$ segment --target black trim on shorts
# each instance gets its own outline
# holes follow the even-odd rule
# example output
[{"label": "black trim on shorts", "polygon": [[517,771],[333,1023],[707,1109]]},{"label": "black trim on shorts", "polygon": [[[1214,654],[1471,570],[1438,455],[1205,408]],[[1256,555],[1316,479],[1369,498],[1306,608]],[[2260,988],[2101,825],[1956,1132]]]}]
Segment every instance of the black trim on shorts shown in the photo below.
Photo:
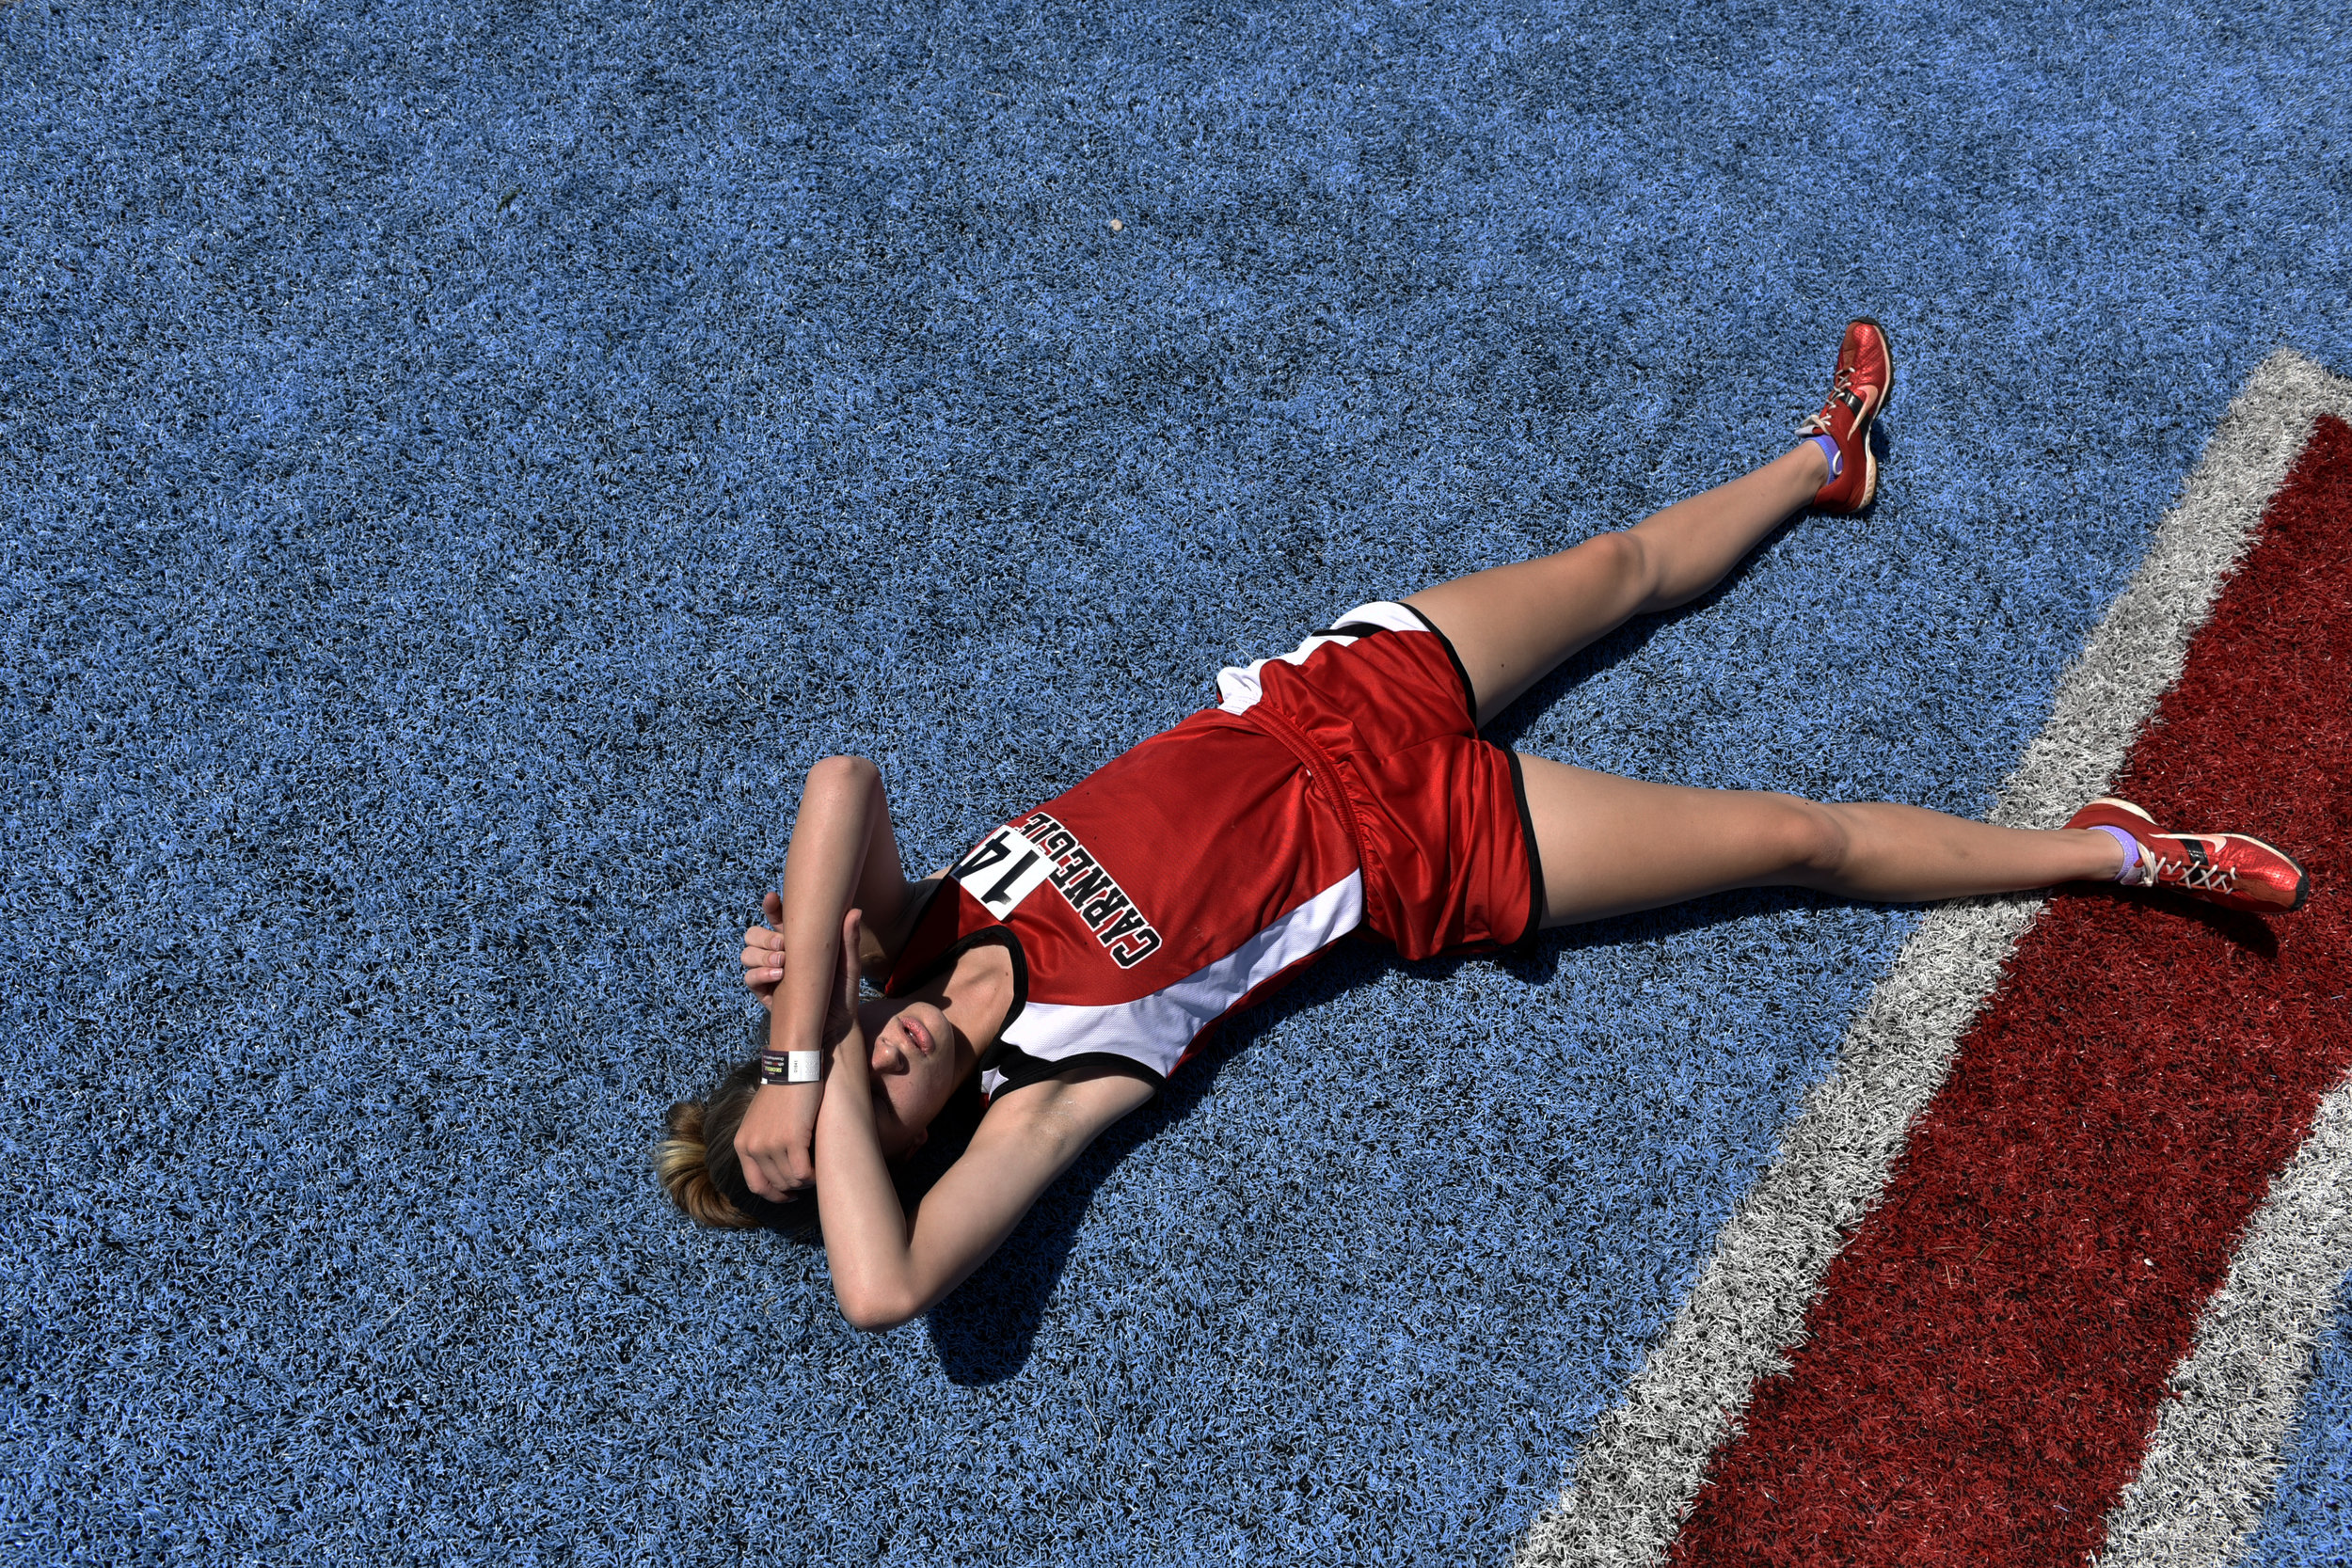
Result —
[{"label": "black trim on shorts", "polygon": [[1514,750],[1504,749],[1509,759],[1511,779],[1524,839],[1531,881],[1529,920],[1527,927],[1517,941],[1506,945],[1520,948],[1531,943],[1542,927],[1546,914],[1545,883],[1541,866],[1540,854],[1529,807],[1520,754]]},{"label": "black trim on shorts", "polygon": [[[1476,693],[1470,677],[1451,641],[1429,618],[1416,608],[1402,601],[1393,601],[1412,614],[1431,635],[1435,636],[1444,649],[1461,685],[1466,707],[1473,732],[1478,728]],[[1522,815],[1525,814],[1522,795]]]}]

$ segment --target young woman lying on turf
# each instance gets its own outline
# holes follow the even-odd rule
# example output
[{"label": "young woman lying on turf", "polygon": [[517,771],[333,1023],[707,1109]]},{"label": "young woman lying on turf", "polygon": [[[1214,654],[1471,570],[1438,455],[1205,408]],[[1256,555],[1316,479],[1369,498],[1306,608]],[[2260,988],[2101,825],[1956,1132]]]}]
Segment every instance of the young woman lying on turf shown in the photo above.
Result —
[{"label": "young woman lying on turf", "polygon": [[[707,1226],[803,1225],[813,1203],[844,1314],[862,1329],[884,1329],[928,1310],[1001,1244],[1038,1196],[1107,1126],[1152,1099],[1208,1027],[1361,925],[1412,958],[1513,944],[1535,931],[1742,887],[1790,885],[1862,899],[1916,902],[2095,879],[2169,887],[2261,913],[2298,908],[2307,883],[2293,860],[2241,834],[2169,834],[2128,802],[2094,800],[2060,831],[2006,830],[1899,804],[1839,803],[1635,782],[1501,751],[1476,732],[1559,662],[1630,617],[1691,601],[1799,508],[1859,511],[1876,489],[1868,430],[1891,389],[1892,358],[1876,323],[1847,328],[1829,398],[1794,450],[1740,479],[1564,552],[1352,610],[1289,654],[1218,675],[1219,702],[991,833],[955,866],[919,883],[904,878],[878,771],[865,760],[830,757],[810,770],[783,879],[740,955],[747,985],[769,1009],[768,1046],[703,1101],[674,1106],[659,1169],[679,1206]],[[891,1176],[954,1096],[976,1082],[987,1104],[966,1148],[908,1212]],[[882,998],[859,1001],[860,973],[882,983]]]}]

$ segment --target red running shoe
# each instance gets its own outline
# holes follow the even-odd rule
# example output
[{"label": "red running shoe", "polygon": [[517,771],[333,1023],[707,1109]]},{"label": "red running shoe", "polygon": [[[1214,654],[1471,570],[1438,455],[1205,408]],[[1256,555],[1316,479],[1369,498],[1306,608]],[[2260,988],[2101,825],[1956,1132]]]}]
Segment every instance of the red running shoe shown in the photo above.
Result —
[{"label": "red running shoe", "polygon": [[2153,819],[2141,807],[2119,799],[2103,797],[2078,811],[2066,826],[2073,829],[2118,828],[2140,845],[2140,858],[2122,880],[2124,885],[2173,888],[2234,910],[2274,915],[2301,909],[2309,895],[2309,876],[2296,861],[2267,843],[2244,834],[2169,834],[2157,832]]},{"label": "red running shoe", "polygon": [[1891,394],[1894,371],[1891,351],[1883,328],[1873,319],[1862,318],[1851,322],[1846,330],[1836,365],[1832,392],[1822,407],[1798,433],[1806,436],[1828,436],[1839,451],[1838,472],[1816,493],[1814,507],[1836,515],[1860,512],[1875,498],[1876,462],[1868,442],[1870,427]]}]

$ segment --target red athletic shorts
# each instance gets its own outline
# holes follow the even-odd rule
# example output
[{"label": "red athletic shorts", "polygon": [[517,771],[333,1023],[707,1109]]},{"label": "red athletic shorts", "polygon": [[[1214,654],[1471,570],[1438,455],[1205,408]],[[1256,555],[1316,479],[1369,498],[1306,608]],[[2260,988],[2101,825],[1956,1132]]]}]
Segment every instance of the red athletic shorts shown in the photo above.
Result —
[{"label": "red athletic shorts", "polygon": [[1470,683],[1448,640],[1411,607],[1380,601],[1347,612],[1292,654],[1220,675],[1221,707],[1244,715],[1292,747],[1319,778],[1337,785],[1337,803],[1357,844],[1363,876],[1366,924],[1409,958],[1517,944],[1532,935],[1543,919],[1540,871],[1517,755],[1478,737]]}]

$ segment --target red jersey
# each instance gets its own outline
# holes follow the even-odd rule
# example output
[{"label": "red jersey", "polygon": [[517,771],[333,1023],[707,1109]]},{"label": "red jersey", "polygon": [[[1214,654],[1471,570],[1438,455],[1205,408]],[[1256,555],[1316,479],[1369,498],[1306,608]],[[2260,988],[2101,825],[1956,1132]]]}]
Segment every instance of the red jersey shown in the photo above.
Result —
[{"label": "red jersey", "polygon": [[1211,1026],[1370,918],[1410,957],[1518,939],[1531,926],[1532,866],[1508,755],[1474,737],[1466,681],[1442,637],[1407,606],[1363,605],[1279,658],[1220,672],[1218,703],[1128,751],[1071,789],[991,832],[950,870],[893,968],[887,989],[895,995],[922,983],[968,941],[1002,940],[1014,954],[1015,999],[998,1047],[982,1059],[982,1089],[993,1094],[1006,1080],[1007,1056],[1057,1065],[1102,1053],[1163,1080]]}]

